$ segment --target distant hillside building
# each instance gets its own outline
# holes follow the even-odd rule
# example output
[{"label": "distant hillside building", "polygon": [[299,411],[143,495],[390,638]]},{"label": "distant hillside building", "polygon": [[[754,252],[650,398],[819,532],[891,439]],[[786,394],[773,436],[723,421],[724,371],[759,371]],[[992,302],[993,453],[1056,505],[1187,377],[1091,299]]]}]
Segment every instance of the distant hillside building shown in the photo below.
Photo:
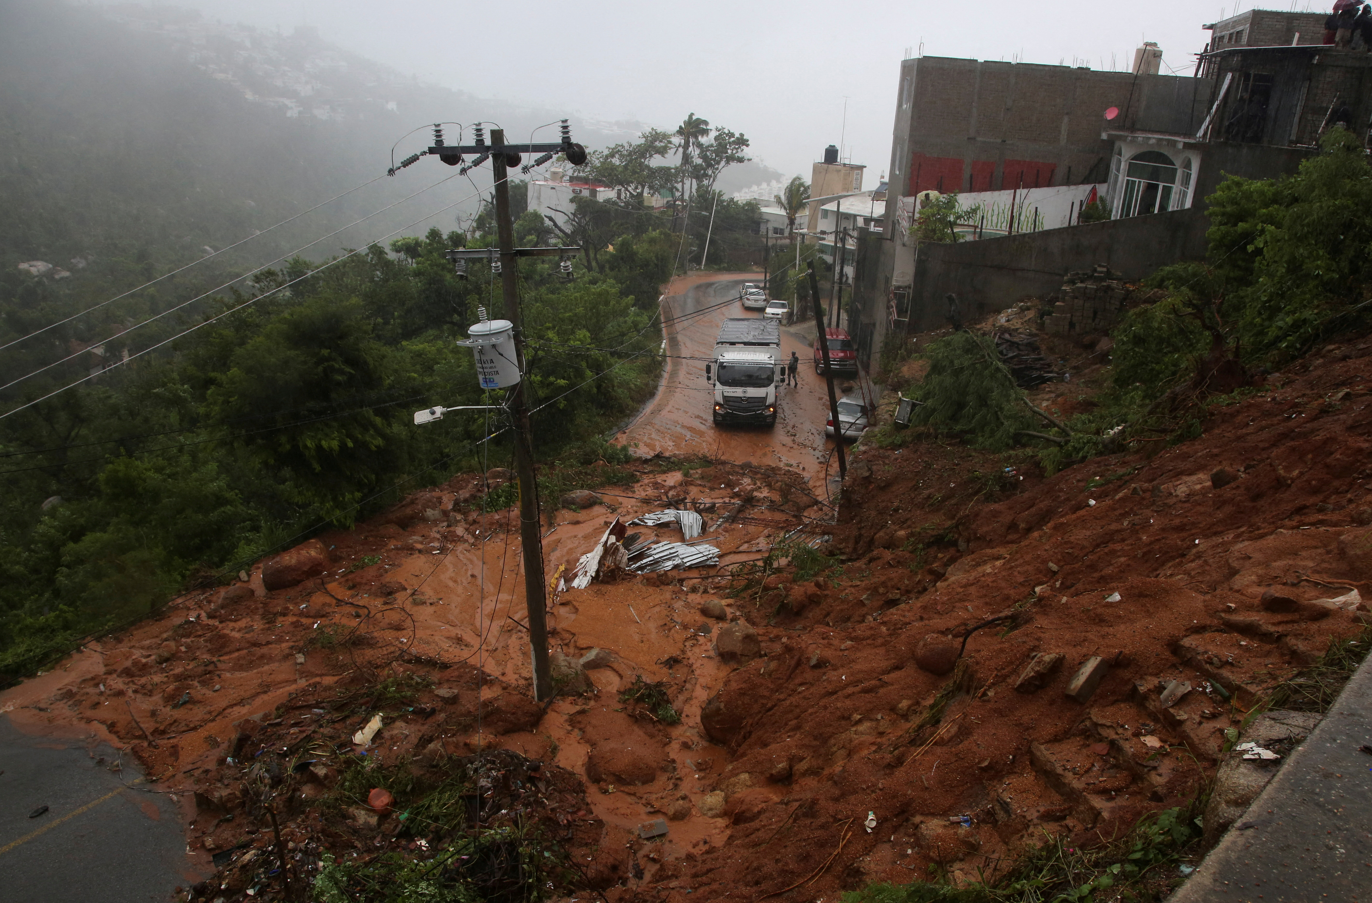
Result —
[{"label": "distant hillside building", "polygon": [[602,201],[622,199],[622,190],[596,183],[579,180],[569,180],[562,169],[554,167],[551,171],[549,180],[530,180],[528,187],[528,209],[546,217],[550,217],[560,225],[566,226],[568,215],[573,211],[573,199],[579,197]]}]

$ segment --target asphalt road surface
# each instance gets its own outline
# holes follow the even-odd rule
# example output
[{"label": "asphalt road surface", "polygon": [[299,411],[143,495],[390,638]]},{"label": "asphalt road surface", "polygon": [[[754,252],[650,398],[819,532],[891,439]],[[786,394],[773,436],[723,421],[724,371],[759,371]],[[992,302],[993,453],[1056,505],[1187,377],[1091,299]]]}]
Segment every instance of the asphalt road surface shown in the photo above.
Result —
[{"label": "asphalt road surface", "polygon": [[149,792],[131,756],[125,755],[120,769],[118,753],[107,745],[24,735],[0,714],[0,901],[11,903],[167,903],[175,887],[193,884],[177,805],[168,794]]}]

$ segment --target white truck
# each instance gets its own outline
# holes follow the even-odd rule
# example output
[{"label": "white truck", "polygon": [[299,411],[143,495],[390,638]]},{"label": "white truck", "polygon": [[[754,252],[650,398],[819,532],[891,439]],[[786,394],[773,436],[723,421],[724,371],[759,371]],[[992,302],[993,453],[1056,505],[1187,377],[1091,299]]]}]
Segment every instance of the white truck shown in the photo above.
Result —
[{"label": "white truck", "polygon": [[706,379],[713,387],[713,423],[761,423],[773,426],[776,422],[777,387],[785,378],[785,365],[780,358],[780,325],[775,319],[730,318],[724,321],[715,346],[712,361],[706,365]]}]

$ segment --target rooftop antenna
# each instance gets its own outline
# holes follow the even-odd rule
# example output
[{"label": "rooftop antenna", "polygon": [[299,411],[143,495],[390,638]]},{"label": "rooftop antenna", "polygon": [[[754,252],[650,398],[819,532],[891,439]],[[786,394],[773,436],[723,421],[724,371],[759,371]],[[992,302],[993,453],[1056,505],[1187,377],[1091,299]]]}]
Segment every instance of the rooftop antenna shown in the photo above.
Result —
[{"label": "rooftop antenna", "polygon": [[848,96],[844,95],[844,101],[843,116],[841,130],[840,153],[840,163],[844,162],[843,150],[844,144],[844,140],[846,136],[846,111],[848,103]]}]

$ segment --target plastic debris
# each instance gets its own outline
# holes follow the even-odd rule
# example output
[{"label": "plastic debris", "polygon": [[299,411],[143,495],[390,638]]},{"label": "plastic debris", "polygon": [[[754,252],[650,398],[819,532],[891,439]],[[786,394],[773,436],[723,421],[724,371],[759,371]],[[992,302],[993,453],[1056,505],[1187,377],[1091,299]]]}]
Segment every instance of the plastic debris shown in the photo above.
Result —
[{"label": "plastic debris", "polygon": [[381,715],[378,712],[363,729],[355,733],[352,739],[354,744],[360,746],[365,746],[369,744],[382,727],[383,723]]},{"label": "plastic debris", "polygon": [[374,788],[369,792],[368,799],[368,806],[374,811],[384,815],[390,812],[394,803],[394,798],[392,794],[383,788]]},{"label": "plastic debris", "polygon": [[49,811],[49,807],[46,805],[42,805],[32,811],[28,817],[31,819],[39,817],[45,814]]},{"label": "plastic debris", "polygon": [[1120,602],[1122,599],[1121,595],[1116,591],[1105,598],[1105,603],[1113,603]]},{"label": "plastic debris", "polygon": [[869,811],[868,815],[864,823],[867,833],[872,833],[877,824],[877,820],[873,811]]},{"label": "plastic debris", "polygon": [[971,828],[973,823],[971,816],[967,815],[948,816],[949,822],[965,828]]},{"label": "plastic debris", "polygon": [[1242,753],[1242,758],[1246,760],[1274,761],[1281,759],[1281,756],[1250,741],[1236,745],[1235,750]]}]

